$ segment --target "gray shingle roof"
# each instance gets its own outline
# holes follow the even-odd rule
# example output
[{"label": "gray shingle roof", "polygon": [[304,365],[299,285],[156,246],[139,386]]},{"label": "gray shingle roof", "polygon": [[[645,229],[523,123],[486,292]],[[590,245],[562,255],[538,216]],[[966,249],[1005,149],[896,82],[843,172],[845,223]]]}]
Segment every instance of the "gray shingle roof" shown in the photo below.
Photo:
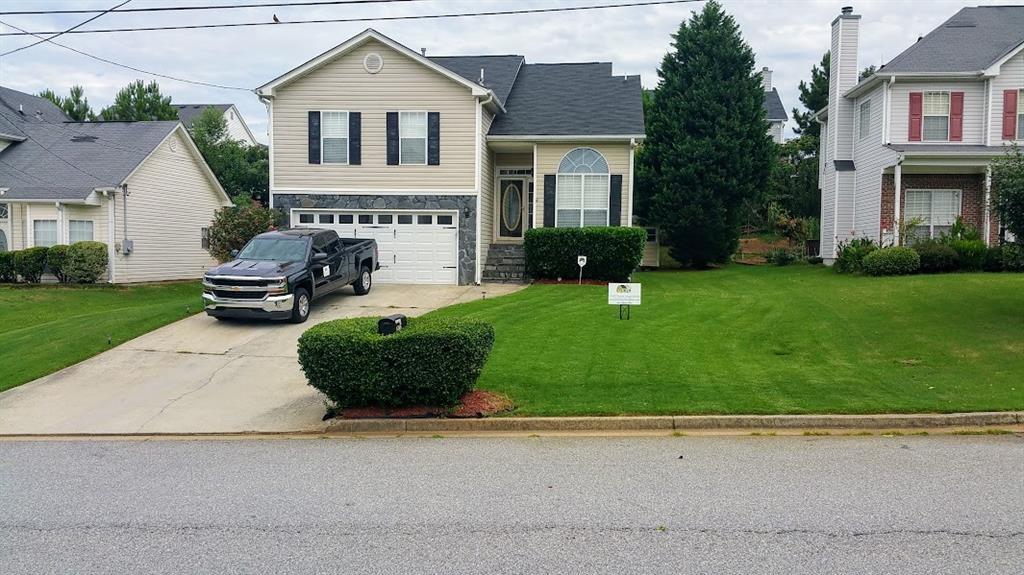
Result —
[{"label": "gray shingle roof", "polygon": [[210,107],[215,108],[223,114],[233,105],[231,104],[173,104],[173,107],[177,109],[179,120],[187,127],[191,128],[194,119],[200,115],[205,108]]},{"label": "gray shingle roof", "polygon": [[447,56],[429,57],[430,60],[474,83],[479,83],[481,69],[484,69],[484,86],[494,91],[499,101],[504,105],[508,97],[520,67],[524,62],[524,57],[520,55],[485,55],[483,56]]},{"label": "gray shingle roof", "polygon": [[982,6],[963,8],[944,23],[886,64],[879,72],[923,73],[932,72],[974,72],[986,69],[1024,41],[1024,6]]},{"label": "gray shingle roof", "polygon": [[770,92],[764,92],[763,106],[766,113],[766,116],[769,121],[786,121],[789,119],[777,89],[773,88]]},{"label": "gray shingle roof", "polygon": [[640,135],[645,133],[643,113],[642,92],[639,76],[612,76],[612,63],[570,63],[566,64],[523,64],[505,106],[508,113],[499,115],[491,125],[490,135]]},{"label": "gray shingle roof", "polygon": [[0,188],[9,188],[2,199],[57,200],[84,200],[96,188],[113,187],[122,183],[127,177],[179,123],[175,121],[145,122],[102,122],[80,123],[47,120],[46,112],[43,118],[12,115],[10,104],[25,103],[24,99],[32,96],[0,87],[0,130],[24,137],[23,141],[12,144],[0,152]]},{"label": "gray shingle roof", "polygon": [[0,114],[8,118],[4,122],[4,128],[8,127],[12,120],[31,119],[39,114],[44,121],[57,123],[70,120],[60,108],[46,99],[0,86]]}]

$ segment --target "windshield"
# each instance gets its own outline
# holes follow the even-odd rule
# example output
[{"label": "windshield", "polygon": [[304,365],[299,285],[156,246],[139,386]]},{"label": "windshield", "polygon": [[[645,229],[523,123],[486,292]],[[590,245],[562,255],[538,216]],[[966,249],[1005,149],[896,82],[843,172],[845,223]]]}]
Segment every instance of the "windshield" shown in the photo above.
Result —
[{"label": "windshield", "polygon": [[277,238],[256,238],[250,241],[237,255],[237,259],[260,260],[265,261],[286,262],[305,261],[308,242],[305,238]]}]

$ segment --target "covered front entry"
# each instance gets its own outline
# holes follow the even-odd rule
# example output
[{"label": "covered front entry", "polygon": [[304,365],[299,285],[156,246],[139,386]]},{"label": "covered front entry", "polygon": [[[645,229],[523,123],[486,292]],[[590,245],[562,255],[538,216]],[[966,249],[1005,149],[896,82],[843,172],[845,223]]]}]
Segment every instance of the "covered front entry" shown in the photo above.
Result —
[{"label": "covered front entry", "polygon": [[293,210],[291,217],[294,226],[335,230],[343,238],[374,238],[378,244],[380,268],[375,275],[375,281],[384,283],[458,284],[458,211],[385,210]]},{"label": "covered front entry", "polygon": [[533,194],[532,169],[520,169],[500,168],[495,182],[494,195],[494,240],[500,243],[521,243],[527,229],[531,227],[532,215],[531,210]]}]

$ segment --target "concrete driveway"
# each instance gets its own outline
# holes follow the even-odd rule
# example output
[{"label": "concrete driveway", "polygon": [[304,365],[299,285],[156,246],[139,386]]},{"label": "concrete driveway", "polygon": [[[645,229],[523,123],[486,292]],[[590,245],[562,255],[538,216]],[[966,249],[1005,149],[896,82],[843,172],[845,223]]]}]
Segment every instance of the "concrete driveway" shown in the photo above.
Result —
[{"label": "concrete driveway", "polygon": [[350,287],[315,303],[309,320],[304,324],[261,322],[220,322],[202,314],[171,324],[76,365],[0,394],[0,434],[121,433],[168,433],[314,431],[327,427],[321,421],[325,412],[324,397],[308,385],[297,361],[297,340],[301,333],[316,323],[340,318],[404,313],[413,316],[456,303],[503,295],[522,288],[515,285],[451,286],[379,285],[368,296],[356,297]]}]

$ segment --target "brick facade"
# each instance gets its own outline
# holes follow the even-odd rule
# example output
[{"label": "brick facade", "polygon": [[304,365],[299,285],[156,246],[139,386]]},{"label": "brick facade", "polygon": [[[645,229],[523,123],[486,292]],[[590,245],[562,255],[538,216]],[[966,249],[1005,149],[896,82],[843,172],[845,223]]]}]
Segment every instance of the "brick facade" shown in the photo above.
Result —
[{"label": "brick facade", "polygon": [[[902,179],[902,190],[926,189],[933,190],[962,190],[962,218],[965,223],[977,228],[983,234],[985,227],[985,176],[981,174],[903,174]],[[886,230],[890,235],[894,227],[894,175],[885,173],[882,178],[881,201],[881,214],[879,232],[879,237],[886,237]],[[994,215],[991,219],[990,244],[998,243],[998,225]],[[905,194],[901,194],[901,213],[905,213]]]}]

